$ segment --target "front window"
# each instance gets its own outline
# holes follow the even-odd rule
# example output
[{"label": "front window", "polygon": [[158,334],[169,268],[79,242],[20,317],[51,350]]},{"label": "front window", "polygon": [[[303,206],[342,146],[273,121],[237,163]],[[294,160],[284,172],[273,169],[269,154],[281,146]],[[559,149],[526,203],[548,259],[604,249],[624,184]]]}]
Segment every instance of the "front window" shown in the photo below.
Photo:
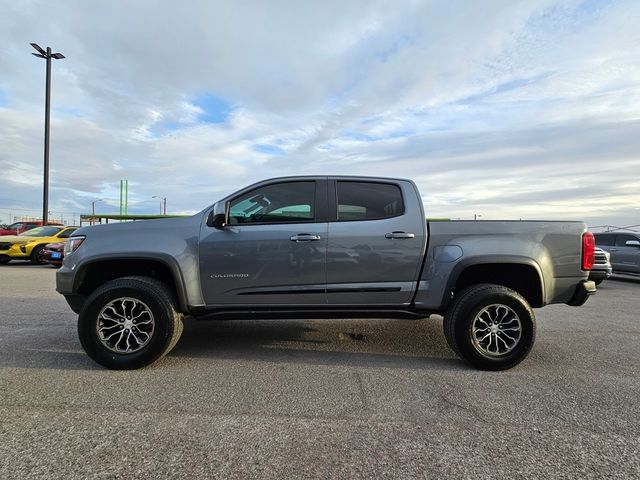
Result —
[{"label": "front window", "polygon": [[616,238],[615,246],[626,246],[626,242],[628,241],[632,241],[634,240],[638,242],[639,238],[633,235],[625,234],[618,234]]},{"label": "front window", "polygon": [[56,235],[61,229],[60,227],[46,226],[34,228],[24,232],[19,236],[34,237],[48,237]]},{"label": "front window", "polygon": [[71,236],[71,234],[77,230],[77,228],[70,228],[61,232],[58,236],[58,238],[67,238]]},{"label": "front window", "polygon": [[314,221],[315,215],[314,209],[315,181],[302,181],[273,184],[255,189],[231,201],[229,211],[229,224],[236,224],[277,223],[308,222]]}]

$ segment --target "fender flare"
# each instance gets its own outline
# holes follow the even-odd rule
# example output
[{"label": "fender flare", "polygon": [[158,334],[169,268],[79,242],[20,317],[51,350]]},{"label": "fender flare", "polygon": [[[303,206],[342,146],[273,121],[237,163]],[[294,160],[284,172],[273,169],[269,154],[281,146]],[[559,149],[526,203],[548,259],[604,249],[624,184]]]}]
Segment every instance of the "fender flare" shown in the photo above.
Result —
[{"label": "fender flare", "polygon": [[523,265],[533,267],[538,276],[540,286],[541,296],[540,301],[541,305],[545,305],[546,292],[543,273],[539,265],[534,259],[525,256],[511,255],[482,255],[461,259],[453,268],[449,277],[442,301],[441,306],[442,311],[446,310],[451,299],[451,295],[460,276],[467,268],[474,266],[492,264],[507,264]]},{"label": "fender flare", "polygon": [[73,289],[74,293],[78,291],[80,282],[84,279],[84,275],[87,269],[93,264],[105,261],[128,260],[143,260],[157,262],[168,268],[173,278],[179,305],[183,312],[188,312],[188,306],[187,295],[185,287],[184,277],[175,259],[169,255],[160,253],[154,254],[124,253],[120,253],[116,255],[110,255],[106,254],[93,256],[83,261],[78,265],[76,274],[74,278]]}]

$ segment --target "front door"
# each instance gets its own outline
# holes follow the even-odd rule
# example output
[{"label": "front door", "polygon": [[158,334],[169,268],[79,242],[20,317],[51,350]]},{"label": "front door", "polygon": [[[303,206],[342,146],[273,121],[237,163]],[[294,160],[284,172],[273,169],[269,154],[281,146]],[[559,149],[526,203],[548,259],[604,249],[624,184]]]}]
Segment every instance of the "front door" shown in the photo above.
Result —
[{"label": "front door", "polygon": [[413,185],[406,180],[397,183],[338,179],[330,183],[330,204],[329,243],[327,249],[327,291],[329,304],[365,308],[370,305],[404,306],[411,302],[422,262],[426,241],[426,225],[420,200]]},{"label": "front door", "polygon": [[614,271],[636,273],[640,273],[640,247],[635,245],[627,245],[627,241],[636,241],[640,240],[638,236],[620,233],[616,235],[615,245],[610,248],[612,266]]},{"label": "front door", "polygon": [[202,225],[200,244],[200,269],[203,295],[208,306],[225,305],[281,305],[285,306],[306,305],[326,305],[326,250],[328,225],[326,219],[326,180],[305,180],[272,183],[263,185],[230,200],[228,210],[228,225],[220,229]]}]

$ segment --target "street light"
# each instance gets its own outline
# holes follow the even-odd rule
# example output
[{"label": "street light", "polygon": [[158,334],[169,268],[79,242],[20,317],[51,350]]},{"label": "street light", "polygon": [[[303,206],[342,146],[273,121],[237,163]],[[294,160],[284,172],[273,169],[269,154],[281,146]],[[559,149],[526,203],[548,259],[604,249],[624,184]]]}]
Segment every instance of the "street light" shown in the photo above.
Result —
[{"label": "street light", "polygon": [[162,201],[160,204],[160,214],[162,215],[164,209],[164,215],[166,215],[166,197],[156,196],[152,196],[152,198],[154,198],[161,199]]},{"label": "street light", "polygon": [[35,56],[46,60],[46,69],[45,114],[45,127],[44,150],[44,177],[43,200],[43,217],[42,221],[44,226],[48,224],[48,196],[49,162],[49,141],[50,119],[50,98],[51,76],[51,59],[64,59],[65,57],[60,53],[53,53],[50,47],[46,47],[46,51],[36,43],[29,44],[39,53],[31,53]]},{"label": "street light", "polygon": [[95,221],[95,204],[98,202],[104,201],[102,199],[98,199],[91,202],[92,206],[92,218],[90,224],[93,225]]}]

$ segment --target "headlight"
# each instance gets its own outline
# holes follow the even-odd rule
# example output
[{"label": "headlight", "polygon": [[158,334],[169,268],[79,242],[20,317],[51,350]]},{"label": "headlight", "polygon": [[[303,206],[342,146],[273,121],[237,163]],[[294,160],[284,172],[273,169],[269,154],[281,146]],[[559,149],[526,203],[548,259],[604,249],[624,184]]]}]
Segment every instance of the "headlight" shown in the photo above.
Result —
[{"label": "headlight", "polygon": [[65,245],[64,250],[64,255],[67,256],[69,255],[79,248],[85,238],[85,236],[74,236],[69,238]]}]

